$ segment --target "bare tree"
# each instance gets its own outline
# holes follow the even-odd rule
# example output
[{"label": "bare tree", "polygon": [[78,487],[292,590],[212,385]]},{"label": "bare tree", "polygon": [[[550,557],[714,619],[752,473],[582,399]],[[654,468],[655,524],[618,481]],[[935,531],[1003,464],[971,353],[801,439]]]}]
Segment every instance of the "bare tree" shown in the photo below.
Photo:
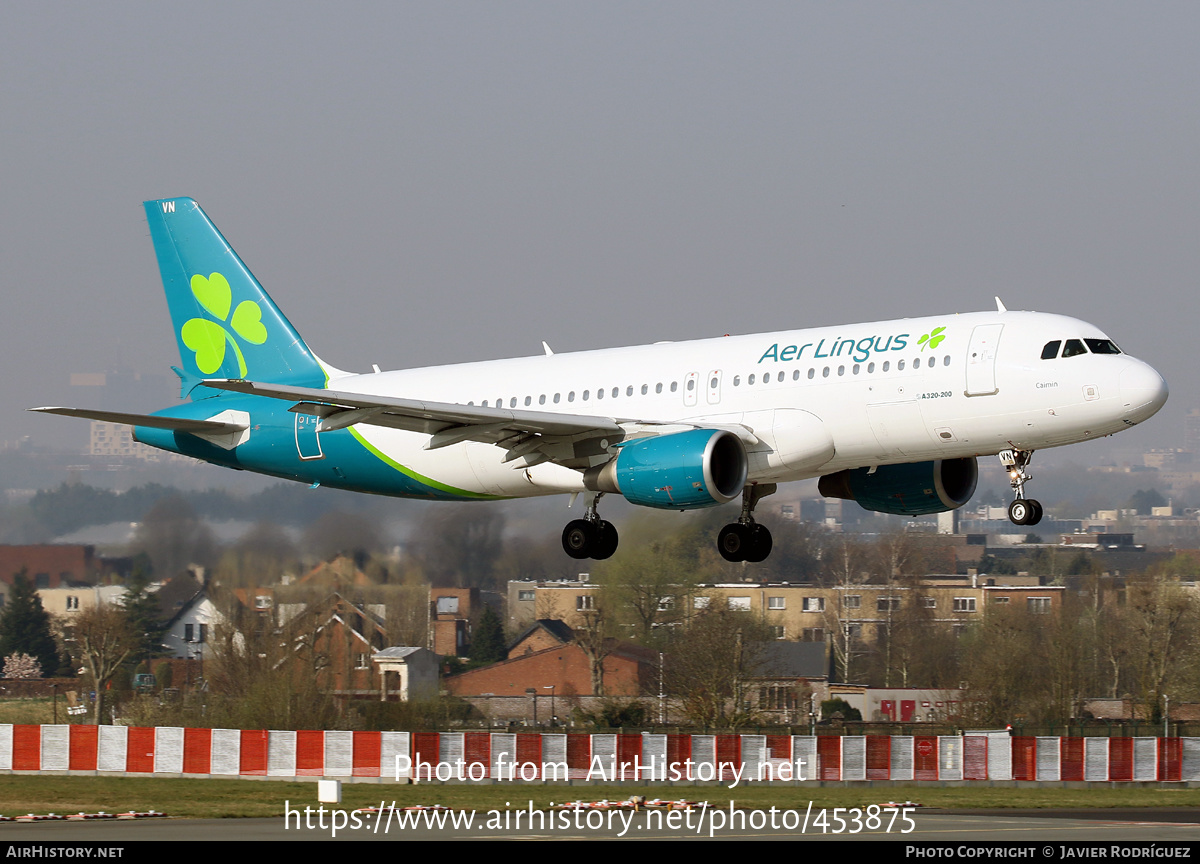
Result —
[{"label": "bare tree", "polygon": [[769,627],[749,613],[730,610],[713,603],[694,617],[686,628],[677,633],[667,659],[664,674],[669,693],[678,698],[691,722],[707,727],[738,726],[752,720],[747,697],[749,687],[766,672],[764,659],[771,636]]},{"label": "bare tree", "polygon": [[108,605],[99,605],[80,613],[74,618],[72,632],[83,662],[89,673],[96,691],[95,712],[95,721],[97,725],[105,723],[107,700],[107,688],[118,670],[138,645],[138,635],[133,630],[124,610]]}]

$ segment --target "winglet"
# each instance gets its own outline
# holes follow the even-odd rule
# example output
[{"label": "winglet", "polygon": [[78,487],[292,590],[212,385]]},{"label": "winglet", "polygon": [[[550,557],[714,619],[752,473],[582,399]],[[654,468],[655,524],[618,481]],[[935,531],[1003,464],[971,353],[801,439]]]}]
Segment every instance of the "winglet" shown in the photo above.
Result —
[{"label": "winglet", "polygon": [[999,297],[995,295],[995,300],[997,307],[997,313],[1004,313],[1008,311],[1005,306]]},{"label": "winglet", "polygon": [[544,350],[546,356],[553,356],[554,353],[546,341],[543,340],[541,344]]}]

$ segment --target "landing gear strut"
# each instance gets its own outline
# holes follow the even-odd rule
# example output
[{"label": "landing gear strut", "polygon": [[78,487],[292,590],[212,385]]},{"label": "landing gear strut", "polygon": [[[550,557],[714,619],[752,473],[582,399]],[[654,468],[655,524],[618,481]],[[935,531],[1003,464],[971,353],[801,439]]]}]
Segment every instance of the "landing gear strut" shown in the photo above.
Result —
[{"label": "landing gear strut", "polygon": [[1022,450],[1004,450],[999,453],[1000,462],[1008,469],[1010,485],[1014,492],[1015,498],[1008,507],[1008,518],[1016,525],[1036,525],[1041,521],[1043,514],[1042,505],[1037,500],[1024,498],[1024,487],[1026,482],[1033,478],[1025,471],[1034,451]]},{"label": "landing gear strut", "polygon": [[760,499],[774,493],[778,487],[774,484],[756,484],[746,486],[743,491],[743,502],[742,511],[738,521],[727,525],[719,532],[717,543],[718,550],[724,559],[731,562],[742,562],[759,563],[768,557],[772,548],[772,538],[767,528],[755,522],[752,515],[755,507]]},{"label": "landing gear strut", "polygon": [[618,533],[611,523],[600,518],[597,511],[597,502],[604,493],[596,493],[590,496],[584,518],[569,522],[564,529],[562,536],[563,549],[571,558],[604,560],[612,556],[618,547]]}]

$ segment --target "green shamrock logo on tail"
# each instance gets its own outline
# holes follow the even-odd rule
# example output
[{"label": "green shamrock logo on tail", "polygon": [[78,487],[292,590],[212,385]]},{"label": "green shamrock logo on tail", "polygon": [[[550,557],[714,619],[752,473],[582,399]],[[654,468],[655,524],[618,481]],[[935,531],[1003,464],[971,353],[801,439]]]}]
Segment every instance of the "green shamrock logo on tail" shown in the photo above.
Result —
[{"label": "green shamrock logo on tail", "polygon": [[[215,272],[206,277],[198,274],[192,276],[190,285],[192,292],[203,308],[223,323],[227,320],[235,333],[250,344],[260,345],[266,342],[268,333],[261,319],[261,309],[256,302],[247,300],[238,304],[229,319],[232,295],[228,281],[222,274]],[[248,369],[237,339],[219,322],[197,317],[187,320],[181,330],[181,337],[184,344],[195,353],[196,365],[203,374],[212,375],[223,365],[227,344],[232,347],[237,359],[241,378],[246,377]]]},{"label": "green shamrock logo on tail", "polygon": [[922,335],[917,342],[922,346],[921,350],[924,351],[926,347],[934,350],[944,340],[945,336],[943,332],[946,327],[937,327],[927,334]]}]

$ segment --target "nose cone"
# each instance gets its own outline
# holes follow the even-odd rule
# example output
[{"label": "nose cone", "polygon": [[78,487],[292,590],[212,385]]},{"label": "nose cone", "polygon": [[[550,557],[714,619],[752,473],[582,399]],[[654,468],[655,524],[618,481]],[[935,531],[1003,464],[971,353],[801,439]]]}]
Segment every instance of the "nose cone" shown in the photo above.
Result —
[{"label": "nose cone", "polygon": [[1137,361],[1122,370],[1119,379],[1119,391],[1126,417],[1133,422],[1141,422],[1157,413],[1166,402],[1168,395],[1168,388],[1165,381],[1159,373],[1147,364]]}]

